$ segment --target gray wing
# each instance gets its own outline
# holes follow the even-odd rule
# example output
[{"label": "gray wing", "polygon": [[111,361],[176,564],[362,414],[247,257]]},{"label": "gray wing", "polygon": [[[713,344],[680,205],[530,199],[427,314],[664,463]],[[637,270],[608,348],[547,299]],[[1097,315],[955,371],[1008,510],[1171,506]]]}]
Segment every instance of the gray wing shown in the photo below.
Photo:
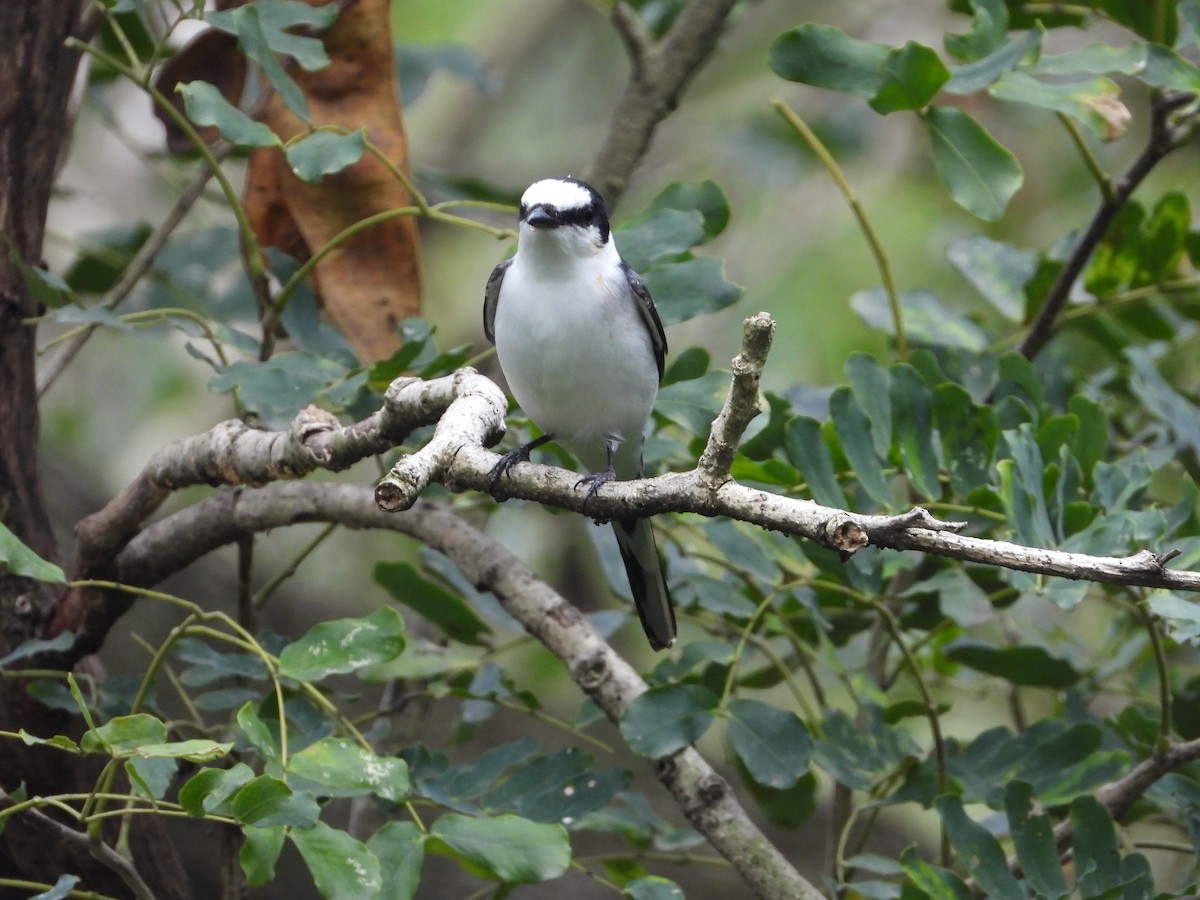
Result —
[{"label": "gray wing", "polygon": [[[511,258],[502,262],[495,267],[490,275],[486,284],[483,314],[485,335],[489,342],[495,344],[494,331],[494,325],[499,296],[504,276],[512,262]],[[660,378],[661,376],[661,362],[660,364]]]},{"label": "gray wing", "polygon": [[[637,273],[622,260],[621,265],[629,286],[638,302],[638,311],[650,335],[660,381],[663,376],[667,343],[663,326],[645,282]],[[499,278],[495,292],[499,292]],[[492,307],[494,315],[494,301]]]}]

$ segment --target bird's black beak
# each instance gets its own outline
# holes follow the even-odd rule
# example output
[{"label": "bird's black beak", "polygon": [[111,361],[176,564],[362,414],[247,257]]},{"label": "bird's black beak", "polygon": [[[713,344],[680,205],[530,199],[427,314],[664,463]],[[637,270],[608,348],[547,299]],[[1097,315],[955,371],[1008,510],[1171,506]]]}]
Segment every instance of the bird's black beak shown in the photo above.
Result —
[{"label": "bird's black beak", "polygon": [[539,205],[532,208],[526,215],[525,222],[534,228],[550,228],[555,227],[558,223],[558,219],[544,205]]}]

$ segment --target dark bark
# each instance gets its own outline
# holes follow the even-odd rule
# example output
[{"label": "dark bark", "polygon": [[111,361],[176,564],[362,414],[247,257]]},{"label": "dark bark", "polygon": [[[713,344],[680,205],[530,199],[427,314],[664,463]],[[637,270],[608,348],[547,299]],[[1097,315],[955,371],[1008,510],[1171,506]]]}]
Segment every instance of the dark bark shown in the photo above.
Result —
[{"label": "dark bark", "polygon": [[[59,556],[43,497],[38,462],[39,422],[35,378],[36,329],[25,321],[41,311],[18,266],[40,267],[46,217],[51,190],[69,135],[68,103],[80,56],[66,47],[66,38],[77,31],[84,3],[78,0],[3,0],[0,4],[0,252],[0,520],[38,554],[55,561]],[[61,829],[48,818],[21,814],[8,820],[0,840],[0,876],[52,883],[64,872],[81,876],[81,887],[115,896],[130,896],[130,890],[115,872],[94,859],[83,842],[65,839]],[[92,789],[101,762],[0,738],[0,786],[10,792],[23,785],[30,796]],[[58,599],[56,592],[18,578],[0,576],[0,655],[29,636],[44,636]],[[131,832],[131,849],[142,876],[159,898],[187,897],[189,892],[173,851],[155,817],[142,816]],[[33,701],[20,680],[0,679],[0,728],[14,732],[22,727],[39,736],[81,733],[80,722]]]}]

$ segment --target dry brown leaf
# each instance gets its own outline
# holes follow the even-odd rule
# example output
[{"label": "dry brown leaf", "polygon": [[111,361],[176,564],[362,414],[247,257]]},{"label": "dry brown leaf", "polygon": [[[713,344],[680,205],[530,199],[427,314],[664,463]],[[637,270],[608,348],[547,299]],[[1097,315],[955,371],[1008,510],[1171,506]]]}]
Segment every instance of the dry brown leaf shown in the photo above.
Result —
[{"label": "dry brown leaf", "polygon": [[[371,227],[325,256],[315,269],[316,291],[331,318],[365,363],[391,356],[400,345],[397,322],[420,314],[419,239],[416,218],[406,215]],[[368,138],[400,171],[408,172],[407,147],[398,97],[387,0],[360,0],[347,6],[322,38],[332,63],[315,73],[292,68],[291,73],[306,95],[313,125],[336,125],[353,131],[364,127]],[[304,258],[322,247],[344,229],[372,215],[412,204],[409,194],[381,161],[368,152],[358,163],[313,185],[294,176],[278,148],[254,150],[245,190],[247,210],[261,243]],[[268,103],[262,119],[285,141],[307,130],[275,95]],[[297,252],[297,238],[309,249],[307,253]],[[326,0],[305,0],[317,6]]]}]

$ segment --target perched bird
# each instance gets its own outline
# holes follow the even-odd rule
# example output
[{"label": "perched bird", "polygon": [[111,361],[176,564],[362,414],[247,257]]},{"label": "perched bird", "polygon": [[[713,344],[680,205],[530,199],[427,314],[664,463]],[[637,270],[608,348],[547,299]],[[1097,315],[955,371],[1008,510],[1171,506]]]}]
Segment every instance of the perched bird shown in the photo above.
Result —
[{"label": "perched bird", "polygon": [[[545,434],[507,454],[492,472],[493,485],[537,446],[554,439],[577,456],[590,473],[576,484],[588,486],[588,498],[610,480],[641,477],[644,430],[655,402],[667,347],[663,326],[643,280],[624,261],[613,243],[606,205],[592,186],[573,178],[553,178],[536,182],[525,191],[520,204],[518,249],[513,257],[495,267],[486,285],[484,311],[484,333],[496,346],[499,361],[516,401]],[[671,646],[676,636],[675,616],[648,518],[636,518],[612,522],[644,631],[655,650]]]}]

